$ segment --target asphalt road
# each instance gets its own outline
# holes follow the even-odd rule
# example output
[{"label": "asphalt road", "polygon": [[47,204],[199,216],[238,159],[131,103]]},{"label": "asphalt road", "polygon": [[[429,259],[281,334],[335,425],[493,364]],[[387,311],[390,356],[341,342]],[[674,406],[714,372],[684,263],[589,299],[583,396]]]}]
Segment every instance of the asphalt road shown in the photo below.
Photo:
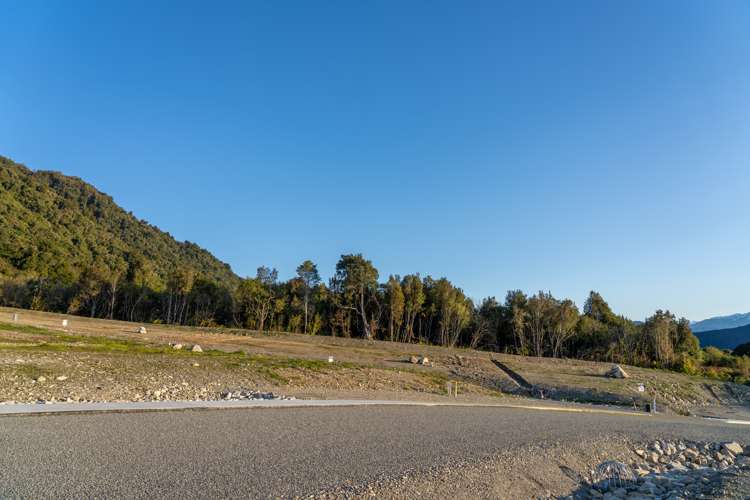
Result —
[{"label": "asphalt road", "polygon": [[750,441],[750,428],[695,419],[564,413],[502,408],[373,406],[369,407],[216,410],[0,417],[0,498],[110,498],[285,497],[311,494],[345,484],[362,484],[380,476],[396,476],[408,469],[423,469],[455,459],[489,457],[525,444],[546,442],[574,443],[584,436],[623,434],[635,439],[670,438]]}]

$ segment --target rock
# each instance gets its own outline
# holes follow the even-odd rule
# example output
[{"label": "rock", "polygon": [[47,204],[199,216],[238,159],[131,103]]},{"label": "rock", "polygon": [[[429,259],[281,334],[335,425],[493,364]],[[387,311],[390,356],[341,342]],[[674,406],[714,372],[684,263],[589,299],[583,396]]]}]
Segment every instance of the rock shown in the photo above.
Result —
[{"label": "rock", "polygon": [[735,455],[743,454],[743,448],[739,443],[735,442],[722,443],[722,451],[727,451]]},{"label": "rock", "polygon": [[200,366],[199,363],[195,362],[197,363],[193,363],[192,366],[194,367],[198,367]]},{"label": "rock", "polygon": [[64,375],[60,375],[62,376],[57,376],[56,379],[58,381],[63,381],[67,380],[68,377]]},{"label": "rock", "polygon": [[659,461],[660,455],[656,452],[650,452],[648,455],[647,460],[653,464],[657,464]]},{"label": "rock", "polygon": [[147,333],[147,329],[145,327],[141,326],[140,328],[139,326],[138,333],[141,334],[145,334]]},{"label": "rock", "polygon": [[200,345],[197,344],[192,347],[191,351],[195,353],[202,353],[203,351]]},{"label": "rock", "polygon": [[690,460],[694,460],[699,457],[699,453],[693,449],[688,448],[683,452],[686,458]]},{"label": "rock", "polygon": [[42,376],[40,376],[35,379],[38,382],[45,382],[47,380],[46,377]]},{"label": "rock", "polygon": [[641,449],[636,449],[635,452],[639,457],[644,458],[646,457],[646,454],[645,450]]},{"label": "rock", "polygon": [[181,350],[183,347],[183,345],[179,343],[175,343],[177,344],[172,345],[172,348],[176,350]]},{"label": "rock", "polygon": [[617,378],[622,379],[629,378],[629,375],[624,371],[620,365],[615,365],[604,375],[611,378]]},{"label": "rock", "polygon": [[425,356],[420,359],[420,364],[425,365],[430,365],[430,361],[428,357]]},{"label": "rock", "polygon": [[419,364],[420,362],[420,358],[416,356],[411,356],[410,359],[410,363],[415,364]]}]

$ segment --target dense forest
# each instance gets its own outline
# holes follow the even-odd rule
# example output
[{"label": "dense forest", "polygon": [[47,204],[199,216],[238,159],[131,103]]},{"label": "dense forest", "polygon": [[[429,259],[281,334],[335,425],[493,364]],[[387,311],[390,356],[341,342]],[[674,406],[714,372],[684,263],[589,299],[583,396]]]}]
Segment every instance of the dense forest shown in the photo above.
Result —
[{"label": "dense forest", "polygon": [[308,260],[301,263],[292,278],[283,282],[275,269],[261,266],[254,277],[240,279],[229,267],[195,244],[180,241],[124,211],[108,196],[79,179],[52,172],[33,171],[0,156],[0,305],[60,312],[105,318],[184,325],[238,327],[262,331],[281,331],[466,347],[536,356],[570,357],[676,369],[695,374],[702,373],[744,382],[750,375],[750,358],[711,349],[701,350],[686,318],[678,319],[668,311],[658,310],[641,324],[615,314],[599,293],[591,292],[580,310],[573,300],[557,298],[545,290],[533,295],[511,289],[500,302],[494,296],[475,302],[447,278],[415,275],[381,277],[374,264],[360,254],[342,255],[328,283],[322,280],[316,265]]}]

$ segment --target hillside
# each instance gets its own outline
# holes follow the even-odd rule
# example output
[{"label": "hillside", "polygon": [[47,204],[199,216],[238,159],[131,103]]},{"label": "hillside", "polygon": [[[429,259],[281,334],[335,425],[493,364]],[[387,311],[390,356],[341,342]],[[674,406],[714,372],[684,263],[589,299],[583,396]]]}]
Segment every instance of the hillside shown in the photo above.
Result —
[{"label": "hillside", "polygon": [[696,333],[702,347],[713,346],[722,349],[733,349],[739,345],[750,341],[750,325],[746,325],[740,327],[734,328],[706,331]]},{"label": "hillside", "polygon": [[112,198],[80,179],[49,171],[33,171],[0,155],[0,276],[29,278],[42,277],[63,283],[73,283],[85,271],[95,265],[107,269],[129,269],[137,265],[154,273],[162,285],[176,269],[191,269],[197,276],[229,284],[236,283],[238,279],[227,264],[220,261],[207,251],[192,243],[176,241],[172,236],[137,218],[117,205]]},{"label": "hillside", "polygon": [[691,322],[691,328],[693,332],[703,332],[741,327],[750,324],[750,312],[746,313],[740,313],[724,316],[718,316],[699,321]]}]

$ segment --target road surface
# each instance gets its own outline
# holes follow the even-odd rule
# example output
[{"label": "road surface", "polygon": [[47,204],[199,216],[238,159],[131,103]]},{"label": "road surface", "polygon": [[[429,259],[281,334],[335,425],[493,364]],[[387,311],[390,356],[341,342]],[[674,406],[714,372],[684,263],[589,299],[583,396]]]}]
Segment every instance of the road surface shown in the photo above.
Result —
[{"label": "road surface", "polygon": [[523,445],[547,442],[576,443],[583,437],[602,435],[625,435],[634,439],[675,438],[750,442],[749,427],[695,419],[555,412],[505,408],[372,406],[362,407],[205,410],[158,412],[10,416],[0,417],[0,498],[12,497],[37,498],[206,498],[289,497],[313,494],[348,484],[365,484],[379,477],[398,476],[408,469],[422,470],[455,459],[488,459],[497,454]]}]

